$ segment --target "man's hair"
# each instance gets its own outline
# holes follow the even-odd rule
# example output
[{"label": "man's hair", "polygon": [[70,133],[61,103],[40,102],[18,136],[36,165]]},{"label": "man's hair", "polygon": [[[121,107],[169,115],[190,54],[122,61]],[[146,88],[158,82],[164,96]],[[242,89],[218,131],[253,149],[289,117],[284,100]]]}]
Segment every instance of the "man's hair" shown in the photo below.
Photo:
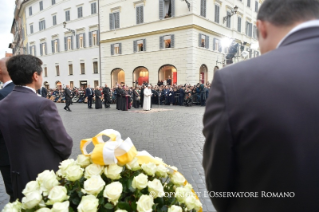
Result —
[{"label": "man's hair", "polygon": [[306,21],[313,19],[319,19],[319,0],[265,0],[262,4],[259,10],[257,17],[258,20],[267,21],[277,26],[290,26],[294,24],[294,23]]},{"label": "man's hair", "polygon": [[31,84],[33,80],[32,79],[33,73],[37,72],[40,76],[42,71],[41,64],[42,66],[42,61],[38,58],[31,55],[18,55],[9,59],[6,64],[8,72],[11,78],[15,85],[24,85]]}]

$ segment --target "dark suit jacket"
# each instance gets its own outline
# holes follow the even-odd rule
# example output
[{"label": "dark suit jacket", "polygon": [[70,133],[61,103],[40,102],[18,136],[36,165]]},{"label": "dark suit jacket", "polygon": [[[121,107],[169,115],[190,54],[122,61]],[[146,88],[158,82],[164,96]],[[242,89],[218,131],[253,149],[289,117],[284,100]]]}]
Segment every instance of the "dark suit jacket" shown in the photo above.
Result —
[{"label": "dark suit jacket", "polygon": [[85,93],[87,97],[92,97],[94,95],[94,91],[91,89],[92,94],[90,96],[90,88],[86,88]]},{"label": "dark suit jacket", "polygon": [[[41,94],[42,97],[46,98],[47,96],[47,92],[46,88],[42,87],[36,91],[38,92],[36,93]],[[40,91],[40,89],[42,91],[42,95]]]},{"label": "dark suit jacket", "polygon": [[[6,145],[2,134],[0,130],[0,166],[6,166],[10,165],[9,157]],[[0,89],[0,101],[4,99],[13,89],[15,85],[14,84],[13,82],[12,82],[7,85],[7,86],[2,89]],[[1,111],[1,107],[0,109]]]},{"label": "dark suit jacket", "polygon": [[[259,192],[259,198],[210,198],[218,212],[268,212],[299,211],[315,212],[319,211],[319,110],[319,68],[318,64],[319,44],[319,27],[314,27],[295,32],[288,37],[279,48],[259,57],[227,67],[216,72],[209,95],[205,112],[203,133],[206,138],[204,148],[203,163],[208,191],[222,192]],[[262,197],[262,191],[269,192],[295,192],[295,198],[268,198]]]},{"label": "dark suit jacket", "polygon": [[73,143],[71,138],[67,133],[60,117],[55,104],[51,101],[45,98],[41,98],[31,90],[27,88],[16,86],[12,92],[3,100],[0,103],[0,114],[1,120],[0,125],[0,129],[4,136],[8,150],[11,164],[13,189],[14,193],[14,198],[18,198],[21,200],[22,196],[21,192],[25,187],[28,182],[36,179],[37,175],[45,170],[52,170],[57,171],[59,163],[69,157],[71,153]]},{"label": "dark suit jacket", "polygon": [[69,101],[72,100],[72,95],[70,90],[66,88],[65,88],[64,92],[65,96],[65,99]]}]

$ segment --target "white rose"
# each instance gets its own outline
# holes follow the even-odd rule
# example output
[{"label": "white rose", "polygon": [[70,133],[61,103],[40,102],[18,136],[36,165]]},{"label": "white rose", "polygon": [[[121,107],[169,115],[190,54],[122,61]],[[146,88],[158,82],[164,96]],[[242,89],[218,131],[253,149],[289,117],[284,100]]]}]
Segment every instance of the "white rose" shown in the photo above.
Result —
[{"label": "white rose", "polygon": [[66,179],[73,182],[78,180],[83,176],[83,172],[84,170],[78,165],[71,165],[66,171]]},{"label": "white rose", "polygon": [[153,198],[151,196],[147,195],[142,195],[138,201],[137,204],[137,211],[140,212],[152,212],[152,207],[154,204]]},{"label": "white rose", "polygon": [[182,208],[180,206],[172,205],[168,210],[168,212],[182,212]]},{"label": "white rose", "polygon": [[141,168],[138,162],[138,159],[135,157],[132,161],[126,164],[126,167],[131,170],[134,171],[140,170]]},{"label": "white rose", "polygon": [[65,177],[66,175],[66,170],[67,170],[69,166],[76,164],[77,163],[73,160],[75,159],[69,159],[62,161],[60,164],[58,174],[59,172],[59,176]]},{"label": "white rose", "polygon": [[190,196],[189,196],[185,199],[185,203],[186,205],[188,210],[191,210],[196,209],[194,210],[199,211],[202,206],[201,202],[197,199],[196,199],[194,195]]},{"label": "white rose", "polygon": [[175,195],[176,199],[181,203],[185,203],[185,199],[190,195],[190,190],[188,188],[182,187],[178,187],[177,189],[176,187]]},{"label": "white rose", "polygon": [[36,211],[37,212],[50,212],[52,211],[48,208],[42,208]]},{"label": "white rose", "polygon": [[76,162],[79,166],[80,165],[83,169],[84,168],[91,164],[90,157],[91,156],[79,155],[78,156]]},{"label": "white rose", "polygon": [[148,164],[144,164],[143,163],[142,168],[145,172],[146,174],[150,176],[154,176],[156,171],[156,165],[153,163],[146,163]]},{"label": "white rose", "polygon": [[87,196],[83,196],[81,201],[78,207],[77,206],[78,212],[97,212],[97,208],[99,204],[99,200],[94,196],[93,195],[89,195]]},{"label": "white rose", "polygon": [[85,168],[85,175],[84,177],[88,179],[89,178],[92,176],[97,175],[101,175],[104,169],[104,167],[96,164],[91,164]]},{"label": "white rose", "polygon": [[40,203],[42,199],[42,195],[41,195],[40,191],[36,191],[29,193],[27,196],[22,198],[22,207],[25,209],[32,209]]},{"label": "white rose", "polygon": [[114,212],[126,212],[128,211],[124,210],[119,209]]},{"label": "white rose", "polygon": [[152,195],[152,196],[154,199],[158,197],[163,197],[164,195],[164,189],[162,183],[157,179],[152,180],[154,181],[149,181],[148,184],[148,190]]},{"label": "white rose", "polygon": [[164,163],[162,158],[156,157],[153,158],[161,163]]},{"label": "white rose", "polygon": [[59,202],[55,203],[52,208],[51,211],[54,212],[69,212],[69,203],[70,205],[69,201],[68,201],[61,203]]},{"label": "white rose", "polygon": [[132,187],[136,189],[136,188],[140,190],[145,189],[148,184],[148,179],[147,175],[146,175],[142,173],[138,175],[139,176],[134,177],[132,183]]},{"label": "white rose", "polygon": [[119,182],[114,182],[106,186],[103,195],[104,197],[109,199],[109,201],[114,203],[114,205],[116,205],[122,193],[123,189],[123,187],[121,183]]},{"label": "white rose", "polygon": [[120,179],[121,177],[121,175],[120,175],[123,170],[123,167],[119,166],[116,164],[111,164],[113,165],[109,165],[108,168],[105,168],[104,173],[107,177],[108,178],[114,180]]},{"label": "white rose", "polygon": [[54,187],[58,185],[59,185],[59,183],[57,179],[57,177],[54,172],[55,171],[49,171],[47,170],[38,175],[38,176],[36,180],[39,184],[40,186],[40,190],[43,192],[44,196],[47,196],[50,190]]},{"label": "white rose", "polygon": [[69,197],[67,195],[67,189],[63,186],[57,186],[53,188],[52,188],[50,192],[49,193],[48,199],[50,199],[47,201],[47,205],[52,205],[57,202],[62,202],[68,199]]},{"label": "white rose", "polygon": [[10,203],[6,204],[2,211],[3,212],[21,212],[22,206],[22,205],[17,199],[14,203]]},{"label": "white rose", "polygon": [[167,176],[168,171],[170,171],[163,165],[161,164],[157,166],[156,169],[156,175],[160,177],[166,178]]},{"label": "white rose", "polygon": [[40,187],[38,182],[36,181],[31,181],[28,183],[27,184],[25,188],[22,192],[26,197],[29,193],[36,191],[40,191]]},{"label": "white rose", "polygon": [[188,189],[190,190],[188,191],[192,191],[193,189],[192,185],[188,183],[184,186],[184,187]]},{"label": "white rose", "polygon": [[95,175],[93,176],[84,182],[84,189],[85,193],[92,194],[90,195],[95,195],[95,196],[99,194],[103,189],[105,185],[105,183],[103,179],[102,179],[100,175]]},{"label": "white rose", "polygon": [[179,186],[184,185],[184,184],[186,180],[183,175],[182,176],[179,172],[175,172],[171,177],[171,181],[176,185]]}]

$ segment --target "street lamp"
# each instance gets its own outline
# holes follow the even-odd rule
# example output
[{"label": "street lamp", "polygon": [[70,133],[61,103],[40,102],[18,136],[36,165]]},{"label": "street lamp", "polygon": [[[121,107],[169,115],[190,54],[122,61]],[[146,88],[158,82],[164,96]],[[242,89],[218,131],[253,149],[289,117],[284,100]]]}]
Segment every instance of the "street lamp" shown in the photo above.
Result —
[{"label": "street lamp", "polygon": [[235,14],[236,14],[238,10],[238,6],[236,6],[231,10],[231,14],[224,17],[223,19],[223,23],[225,23],[227,20],[229,18]]},{"label": "street lamp", "polygon": [[70,32],[72,32],[75,37],[75,31],[71,29],[66,28],[66,24],[68,23],[64,22],[63,21],[64,28],[65,28]]}]

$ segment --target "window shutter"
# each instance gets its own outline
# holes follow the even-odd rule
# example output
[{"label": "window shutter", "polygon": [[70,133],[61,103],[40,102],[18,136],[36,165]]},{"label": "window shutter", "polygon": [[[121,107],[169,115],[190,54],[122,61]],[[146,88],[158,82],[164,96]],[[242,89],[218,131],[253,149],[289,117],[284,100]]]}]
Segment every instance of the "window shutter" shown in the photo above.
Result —
[{"label": "window shutter", "polygon": [[29,49],[29,54],[32,55],[32,46],[30,46]]},{"label": "window shutter", "polygon": [[206,0],[201,0],[201,16],[206,17]]},{"label": "window shutter", "polygon": [[146,51],[146,39],[143,39],[143,51]]},{"label": "window shutter", "polygon": [[133,41],[133,48],[134,52],[137,52],[137,41]]},{"label": "window shutter", "polygon": [[112,12],[109,16],[110,22],[110,30],[113,30],[115,26],[114,25],[115,20],[114,19],[114,15]]},{"label": "window shutter", "polygon": [[144,23],[144,8],[142,5],[140,8],[140,23]]},{"label": "window shutter", "polygon": [[247,6],[250,7],[250,0],[247,0]]},{"label": "window shutter", "polygon": [[101,44],[100,43],[100,37],[99,30],[95,31],[97,32],[97,45]]},{"label": "window shutter", "polygon": [[43,20],[43,29],[46,29],[45,22],[45,20]]},{"label": "window shutter", "polygon": [[201,46],[201,35],[203,34],[199,33],[199,39],[198,44],[200,48]]},{"label": "window shutter", "polygon": [[89,45],[91,48],[92,44],[92,32],[89,32]]},{"label": "window shutter", "polygon": [[215,52],[216,48],[216,40],[218,39],[214,38],[213,39],[213,49]]},{"label": "window shutter", "polygon": [[44,55],[43,54],[42,48],[42,44],[40,44],[40,56]]},{"label": "window shutter", "polygon": [[122,54],[122,45],[123,44],[119,43],[119,54]]},{"label": "window shutter", "polygon": [[114,44],[111,44],[111,55],[114,55]]},{"label": "window shutter", "polygon": [[80,9],[81,7],[76,8],[78,9],[78,18],[82,17],[80,15]]},{"label": "window shutter", "polygon": [[76,48],[79,49],[79,35],[77,33],[76,38]]},{"label": "window shutter", "polygon": [[57,39],[57,52],[61,52],[60,51],[59,39]]},{"label": "window shutter", "polygon": [[241,32],[241,17],[238,17],[238,22],[237,31],[240,32]]},{"label": "window shutter", "polygon": [[115,28],[120,28],[120,19],[119,12],[115,13],[114,12],[115,18]]},{"label": "window shutter", "polygon": [[93,12],[93,6],[94,8],[93,4],[95,3],[91,3],[91,14],[95,14]]},{"label": "window shutter", "polygon": [[47,42],[45,42],[45,55],[47,55]]},{"label": "window shutter", "polygon": [[175,36],[173,35],[171,35],[171,48],[174,48],[175,44]]},{"label": "window shutter", "polygon": [[136,24],[139,24],[140,18],[140,7],[136,7]]},{"label": "window shutter", "polygon": [[39,23],[39,31],[43,30],[41,28],[41,20]]},{"label": "window shutter", "polygon": [[159,0],[159,18],[160,20],[164,19],[165,15],[164,17],[164,0]]},{"label": "window shutter", "polygon": [[175,17],[175,0],[171,0],[171,17]]},{"label": "window shutter", "polygon": [[71,37],[71,49],[73,50],[74,49],[73,46],[73,36],[69,36]]},{"label": "window shutter", "polygon": [[160,36],[160,49],[163,49],[164,47],[164,36]]},{"label": "window shutter", "polygon": [[219,49],[217,50],[220,52],[222,52],[222,48],[220,40],[218,38],[218,42],[219,46],[218,44]]},{"label": "window shutter", "polygon": [[209,36],[206,36],[205,45],[206,49],[209,49]]},{"label": "window shutter", "polygon": [[65,49],[66,52],[67,50],[67,37],[64,37]]},{"label": "window shutter", "polygon": [[52,50],[52,54],[56,53],[55,52],[54,47],[54,40],[51,41]]},{"label": "window shutter", "polygon": [[227,12],[227,20],[226,25],[229,29],[231,27],[231,23],[230,25],[231,21],[231,14],[228,10]]},{"label": "window shutter", "polygon": [[83,47],[86,48],[86,36],[84,32],[83,35]]},{"label": "window shutter", "polygon": [[33,48],[34,46],[34,56],[38,55],[36,53],[36,46],[34,44]]}]

